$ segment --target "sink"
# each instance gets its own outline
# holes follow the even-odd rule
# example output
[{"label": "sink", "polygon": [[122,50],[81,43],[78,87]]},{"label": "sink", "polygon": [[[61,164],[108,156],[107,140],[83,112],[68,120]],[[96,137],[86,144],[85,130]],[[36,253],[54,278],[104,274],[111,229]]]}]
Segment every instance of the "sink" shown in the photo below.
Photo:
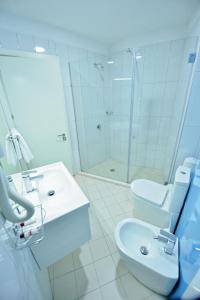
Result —
[{"label": "sink", "polygon": [[118,224],[115,233],[115,238],[119,252],[129,271],[139,280],[145,285],[157,293],[164,295],[168,295],[175,285],[178,279],[179,273],[178,248],[178,238],[175,244],[174,251],[172,255],[165,253],[164,248],[166,244],[153,238],[159,234],[160,230],[159,228],[150,224],[137,219],[132,218],[130,219],[125,219]]},{"label": "sink", "polygon": [[[90,229],[88,209],[89,209],[89,202],[88,200],[76,182],[62,162],[56,163],[37,168],[37,173],[43,176],[34,180],[33,183],[38,190],[24,195],[26,197],[34,204],[40,200],[44,211],[44,232],[45,236],[43,240],[36,245],[31,246],[32,252],[38,264],[41,268],[46,267],[54,263],[76,249],[89,240],[91,236]],[[20,173],[12,175],[15,185],[18,190],[22,189],[21,175]],[[50,190],[54,192],[49,194]]]}]

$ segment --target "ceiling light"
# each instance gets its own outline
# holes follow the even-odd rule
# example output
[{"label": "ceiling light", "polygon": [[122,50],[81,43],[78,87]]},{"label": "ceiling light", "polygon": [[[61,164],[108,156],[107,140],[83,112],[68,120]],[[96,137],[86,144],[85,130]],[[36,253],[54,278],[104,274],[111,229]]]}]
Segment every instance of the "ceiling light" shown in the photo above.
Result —
[{"label": "ceiling light", "polygon": [[107,64],[114,64],[114,61],[113,60],[109,60],[108,59]]},{"label": "ceiling light", "polygon": [[132,79],[131,77],[118,77],[120,78],[115,78],[112,80],[119,81],[128,81]]},{"label": "ceiling light", "polygon": [[45,48],[44,48],[40,46],[35,46],[34,50],[35,50],[36,53],[44,53],[46,51]]}]

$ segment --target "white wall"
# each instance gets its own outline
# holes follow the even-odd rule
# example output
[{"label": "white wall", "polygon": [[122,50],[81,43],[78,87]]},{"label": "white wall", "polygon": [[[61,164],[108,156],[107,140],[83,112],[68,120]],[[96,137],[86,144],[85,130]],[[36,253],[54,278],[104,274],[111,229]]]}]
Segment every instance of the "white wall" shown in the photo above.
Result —
[{"label": "white wall", "polygon": [[107,53],[107,47],[104,45],[93,41],[85,37],[71,32],[58,27],[38,22],[34,22],[29,19],[24,18],[15,16],[1,11],[0,14],[0,19],[1,21],[0,28],[20,34],[19,40],[23,39],[23,34],[31,39],[38,41],[38,38],[40,38],[41,43],[43,39],[49,41],[49,43],[54,42],[58,43],[62,43],[75,46],[73,47],[89,50],[93,52],[102,53]]},{"label": "white wall", "polygon": [[51,54],[56,55],[59,57],[66,100],[66,107],[68,118],[72,144],[72,149],[74,161],[72,162],[73,166],[73,173],[76,173],[80,169],[79,160],[78,145],[76,135],[76,129],[73,104],[72,98],[70,76],[69,78],[68,62],[80,59],[95,58],[97,55],[106,53],[106,47],[103,46],[83,38],[57,28],[51,27],[43,24],[33,23],[24,19],[20,19],[13,16],[9,16],[1,13],[0,40],[0,44],[3,49],[7,49],[33,52],[35,45],[43,46],[46,50],[46,54]]},{"label": "white wall", "polygon": [[136,48],[139,47],[145,46],[156,43],[160,43],[166,41],[180,39],[184,38],[188,36],[188,26],[180,26],[175,28],[170,28],[163,30],[162,29],[155,32],[150,32],[149,31],[147,35],[144,35],[130,36],[114,44],[110,47],[110,52],[116,51],[120,51],[127,48],[132,47]]}]

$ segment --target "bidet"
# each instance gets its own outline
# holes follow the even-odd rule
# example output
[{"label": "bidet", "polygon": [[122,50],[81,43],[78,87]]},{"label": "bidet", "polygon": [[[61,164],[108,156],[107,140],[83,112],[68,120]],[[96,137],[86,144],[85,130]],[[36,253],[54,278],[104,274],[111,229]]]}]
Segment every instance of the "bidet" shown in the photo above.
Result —
[{"label": "bidet", "polygon": [[[166,246],[166,243],[155,238],[155,236],[161,236],[159,228],[155,226],[133,218],[122,220],[117,226],[115,232],[115,238],[119,253],[127,268],[136,278],[149,288],[158,293],[164,295],[169,295],[169,294],[177,282],[179,273],[178,252],[178,239],[174,238],[173,250],[170,254],[165,250]],[[168,232],[165,237],[165,238],[169,240]],[[173,239],[172,235],[171,238],[170,243]]]}]

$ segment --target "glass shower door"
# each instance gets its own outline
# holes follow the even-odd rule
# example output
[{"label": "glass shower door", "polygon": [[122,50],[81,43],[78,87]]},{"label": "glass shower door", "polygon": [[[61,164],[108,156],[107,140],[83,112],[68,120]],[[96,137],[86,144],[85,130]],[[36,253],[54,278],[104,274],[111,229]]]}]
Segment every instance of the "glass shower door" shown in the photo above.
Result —
[{"label": "glass shower door", "polygon": [[105,56],[95,56],[82,61],[78,61],[70,63],[70,69],[77,130],[81,166],[81,170],[87,173],[120,181],[127,182],[128,159],[128,153],[130,121],[131,94],[132,80],[132,53],[125,51],[112,55],[112,60]]},{"label": "glass shower door", "polygon": [[178,138],[181,128],[181,124],[184,117],[184,111],[186,103],[186,98],[193,65],[189,55],[196,51],[197,42],[196,38],[183,39],[145,46],[135,50],[135,55],[134,100],[132,122],[132,132],[130,142],[130,160],[128,182],[138,178],[144,178],[154,180],[161,183],[169,182],[169,174],[172,169],[176,146],[178,143]]}]

